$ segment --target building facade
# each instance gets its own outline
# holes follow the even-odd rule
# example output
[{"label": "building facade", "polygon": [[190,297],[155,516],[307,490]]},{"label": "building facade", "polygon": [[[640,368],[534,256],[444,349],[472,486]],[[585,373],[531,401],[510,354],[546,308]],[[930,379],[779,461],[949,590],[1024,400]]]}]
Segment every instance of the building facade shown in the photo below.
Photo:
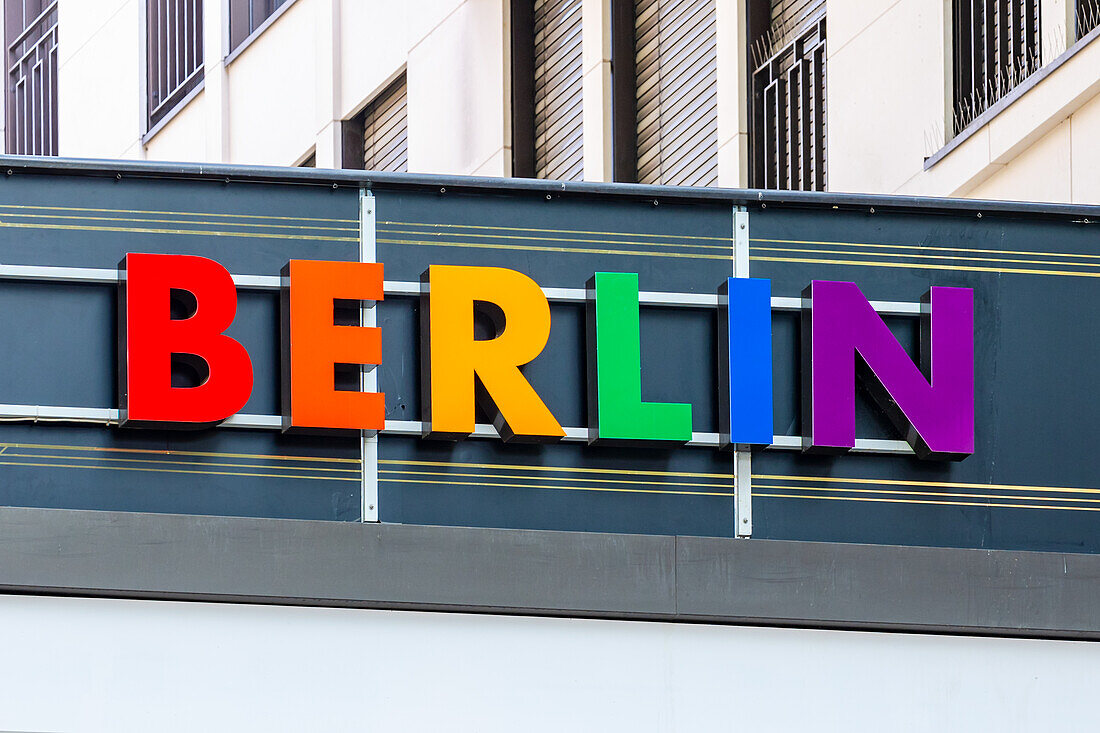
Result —
[{"label": "building facade", "polygon": [[[1100,223],[1100,0],[301,0],[4,0],[8,63],[0,201],[0,722],[2,730],[826,730],[1079,730],[1100,724],[1090,693],[1100,650],[1100,459],[1095,452],[1099,344],[1080,316],[1097,302],[1095,229]],[[200,391],[234,373],[222,401]]]},{"label": "building facade", "polygon": [[1098,0],[1011,0],[1007,2],[908,0],[892,3],[809,0],[499,0],[421,0],[405,3],[342,0],[8,0],[5,19],[8,39],[7,150],[64,156],[347,168],[467,175],[1082,202],[1099,202],[1094,140],[1100,132],[1100,46],[1094,45]]}]

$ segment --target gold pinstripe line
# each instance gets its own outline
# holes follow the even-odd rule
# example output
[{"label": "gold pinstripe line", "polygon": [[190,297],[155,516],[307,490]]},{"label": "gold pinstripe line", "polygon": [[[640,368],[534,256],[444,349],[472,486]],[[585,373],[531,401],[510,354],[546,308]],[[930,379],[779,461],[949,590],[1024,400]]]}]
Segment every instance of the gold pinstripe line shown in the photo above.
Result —
[{"label": "gold pinstripe line", "polygon": [[[982,267],[970,265],[899,262],[895,263],[875,261],[759,256],[750,255],[750,261],[765,261],[878,267],[959,271],[992,272],[1011,274],[1027,274],[1090,277],[1100,277],[1100,273],[1050,270],[1031,268]],[[538,251],[563,253],[624,255],[717,260],[728,261],[731,256],[694,253],[639,251],[641,250],[617,250],[590,248],[546,247],[531,245],[507,245],[490,243],[381,239],[377,243],[404,245],[488,249],[515,251]],[[850,253],[855,257],[859,253]]]},{"label": "gold pinstripe line", "polygon": [[885,252],[870,252],[864,253],[852,251],[820,249],[792,248],[773,247],[755,247],[758,251],[834,254],[862,256],[885,257],[897,257],[927,259],[971,261],[1055,265],[1078,267],[1100,267],[1100,262],[1068,262],[1045,260],[1034,260],[991,258],[974,257],[959,255],[945,255]]},{"label": "gold pinstripe line", "polygon": [[392,225],[468,229],[481,229],[495,231],[511,231],[544,232],[562,234],[580,234],[639,237],[662,237],[676,239],[693,239],[728,242],[732,238],[726,237],[716,237],[695,235],[631,233],[581,230],[497,226],[456,224],[391,221],[379,221],[379,225]]},{"label": "gold pinstripe line", "polygon": [[764,485],[754,485],[753,489],[813,491],[843,493],[899,495],[906,496],[929,496],[982,499],[1031,500],[1035,501],[1068,502],[1095,504],[1100,504],[1100,499],[1019,495],[984,494],[976,492],[972,493],[961,493],[926,491],[912,491],[877,489],[859,489],[839,487],[795,485]]},{"label": "gold pinstripe line", "polygon": [[166,459],[152,459],[118,458],[102,456],[55,456],[47,454],[33,454],[10,452],[5,452],[6,456],[25,458],[78,460],[85,461],[106,461],[145,464],[161,464],[176,465],[230,467],[260,469],[274,469],[300,471],[320,471],[338,473],[352,473],[359,475],[360,469],[348,469],[328,468],[312,466],[274,466],[251,464],[215,462],[183,461],[178,461]]},{"label": "gold pinstripe line", "polygon": [[168,455],[257,459],[285,460],[309,462],[334,462],[360,464],[360,459],[327,457],[289,456],[258,454],[247,454],[177,450],[164,450],[72,445],[52,444],[0,443],[4,450],[8,448],[45,449],[131,453],[159,455]]},{"label": "gold pinstripe line", "polygon": [[0,209],[50,210],[55,211],[84,211],[110,213],[143,214],[153,214],[183,216],[202,216],[232,218],[248,218],[272,220],[299,221],[313,221],[358,224],[358,219],[340,219],[309,217],[300,217],[204,212],[185,212],[161,210],[137,210],[79,207],[31,205],[0,204]]},{"label": "gold pinstripe line", "polygon": [[378,464],[387,465],[401,465],[443,467],[478,468],[539,471],[544,472],[570,472],[600,474],[683,477],[688,478],[711,478],[730,479],[733,474],[720,474],[681,472],[673,472],[642,470],[628,470],[593,468],[580,468],[545,466],[521,466],[505,464],[492,464],[434,461],[382,459]]},{"label": "gold pinstripe line", "polygon": [[140,467],[110,466],[104,466],[81,464],[35,463],[19,461],[0,461],[0,465],[57,468],[67,468],[164,473],[171,473],[201,475],[241,476],[250,477],[277,478],[342,481],[361,481],[359,477],[345,477],[297,475],[219,471],[200,471],[180,469],[164,469]]},{"label": "gold pinstripe line", "polygon": [[1001,250],[974,248],[945,247],[941,246],[845,242],[818,241],[812,240],[762,239],[751,238],[749,242],[757,242],[791,244],[851,246],[856,247],[910,249],[944,251],[953,251],[975,253],[1006,254],[1034,256],[1049,256],[1079,258],[1100,259],[1100,255],[1073,253],[1061,253],[1042,251],[1010,250]]},{"label": "gold pinstripe line", "polygon": [[182,224],[206,224],[216,226],[220,225],[244,227],[257,227],[287,229],[316,229],[321,230],[357,232],[357,228],[308,225],[271,224],[247,222],[220,222],[200,220],[162,219],[118,217],[106,217],[67,215],[52,215],[46,214],[2,212],[2,216],[42,219],[70,219],[82,221],[114,221]]},{"label": "gold pinstripe line", "polygon": [[857,497],[843,497],[823,495],[816,496],[795,494],[755,493],[753,494],[762,498],[787,498],[870,502],[960,506],[970,506],[1000,508],[1020,508],[1071,511],[1100,511],[1100,507],[1078,507],[1023,504],[1015,504],[979,502],[941,501],[893,498]]},{"label": "gold pinstripe line", "polygon": [[[660,246],[684,248],[701,248],[731,251],[733,246],[733,239],[729,240],[727,245],[670,243],[664,242],[648,242],[632,241],[628,239],[618,240],[582,239],[488,234],[464,233],[460,236],[503,239],[567,242],[645,246]],[[429,233],[409,230],[387,229],[378,230],[387,234],[402,235],[424,235]],[[447,244],[450,240],[439,240],[439,244]],[[458,235],[441,234],[438,236],[456,236]]]},{"label": "gold pinstripe line", "polygon": [[1009,274],[1031,274],[1085,277],[1099,277],[1099,273],[1030,269],[982,267],[963,265],[940,265],[924,263],[895,263],[852,260],[838,260],[811,258],[762,257],[750,255],[750,261],[792,262],[797,263],[841,265],[851,265],[908,269],[921,269],[1004,273]]},{"label": "gold pinstripe line", "polygon": [[12,228],[115,232],[151,234],[218,236],[253,238],[288,239],[318,241],[358,242],[358,237],[353,238],[318,235],[295,235],[272,233],[260,233],[230,232],[206,230],[179,230],[152,228],[112,227],[114,226],[85,227],[74,225],[52,224],[39,224],[0,222],[1,227]]},{"label": "gold pinstripe line", "polygon": [[468,486],[538,489],[546,489],[570,491],[586,491],[620,493],[664,494],[675,495],[716,496],[733,497],[733,492],[709,492],[676,490],[666,491],[651,489],[645,489],[610,487],[595,487],[544,485],[521,483],[503,483],[487,482],[398,479],[386,478],[379,481],[391,483],[434,484]]},{"label": "gold pinstripe line", "polygon": [[[857,489],[842,487],[823,487],[792,485],[773,485],[762,484],[753,486],[754,490],[793,490],[844,493],[891,495],[912,497],[919,496],[945,497],[984,500],[996,499],[1013,500],[1018,503],[1003,504],[984,502],[992,506],[1018,506],[1021,500],[1073,503],[1100,504],[1100,499],[1087,499],[1067,497],[1020,496],[976,493],[953,493],[926,491],[911,491],[880,489]],[[533,476],[512,476],[499,474],[380,470],[378,474],[395,474],[409,477],[404,479],[379,478],[383,481],[406,483],[418,483],[414,476],[439,476],[448,477],[516,480],[537,478]],[[702,488],[720,488],[720,485],[685,482],[663,482],[597,479],[589,477],[568,477],[546,476],[542,480],[569,481],[586,481],[600,483],[683,486]],[[538,488],[544,488],[537,484],[511,484],[494,481],[481,482],[425,480],[419,483]],[[634,489],[643,493],[680,493],[712,495],[733,495],[728,492],[683,492],[663,491],[659,489],[643,490]],[[593,487],[565,487],[591,491]],[[1054,505],[1048,508],[1066,508]]]},{"label": "gold pinstripe line", "polygon": [[588,248],[544,247],[532,245],[500,245],[487,243],[461,242],[449,242],[414,240],[396,240],[379,238],[376,242],[384,244],[398,244],[422,246],[436,246],[447,247],[493,249],[517,251],[538,251],[585,254],[602,254],[648,256],[705,259],[730,260],[733,255],[716,255],[670,252],[629,251]]},{"label": "gold pinstripe line", "polygon": [[1078,493],[1100,493],[1099,489],[1084,488],[997,484],[991,484],[956,482],[933,482],[899,479],[880,479],[798,476],[763,474],[752,474],[752,480],[767,480],[815,482],[828,483],[880,484],[900,486],[935,487],[965,489],[1026,490],[1049,492]]},{"label": "gold pinstripe line", "polygon": [[[465,478],[505,479],[538,478],[549,481],[585,481],[597,483],[667,486],[682,486],[700,488],[723,488],[722,484],[714,483],[681,482],[667,481],[646,481],[623,479],[600,479],[586,476],[580,477],[546,476],[519,476],[503,474],[474,473],[408,470],[389,470],[383,469],[378,471],[379,474],[393,474],[405,476],[455,476]],[[728,478],[732,483],[732,477]]]}]

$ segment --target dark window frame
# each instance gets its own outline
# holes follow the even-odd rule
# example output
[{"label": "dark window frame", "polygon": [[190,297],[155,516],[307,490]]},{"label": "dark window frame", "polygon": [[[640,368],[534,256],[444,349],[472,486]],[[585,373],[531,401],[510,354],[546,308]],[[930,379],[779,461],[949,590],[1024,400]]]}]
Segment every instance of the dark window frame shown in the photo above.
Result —
[{"label": "dark window frame", "polygon": [[255,35],[261,32],[272,20],[293,4],[296,0],[229,0],[228,16],[229,34],[229,55],[239,50]]},{"label": "dark window frame", "polygon": [[205,45],[203,7],[203,0],[146,0],[145,28],[146,77],[145,102],[145,128],[147,133],[154,131],[160,123],[165,121],[203,86],[205,80],[204,69]]},{"label": "dark window frame", "polygon": [[58,0],[4,0],[6,81],[5,106],[5,150],[11,154],[58,155]]}]

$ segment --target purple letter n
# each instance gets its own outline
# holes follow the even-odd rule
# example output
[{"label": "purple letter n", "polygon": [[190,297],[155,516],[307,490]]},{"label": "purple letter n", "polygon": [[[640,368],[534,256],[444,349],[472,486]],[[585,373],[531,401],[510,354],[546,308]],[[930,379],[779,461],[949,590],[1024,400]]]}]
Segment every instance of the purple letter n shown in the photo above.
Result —
[{"label": "purple letter n", "polygon": [[920,458],[960,460],[974,452],[974,395],[973,292],[965,288],[933,287],[922,300],[920,368],[915,364],[855,284],[848,282],[815,281],[803,292],[803,450],[841,453],[855,446],[855,370],[866,366],[866,386]]}]

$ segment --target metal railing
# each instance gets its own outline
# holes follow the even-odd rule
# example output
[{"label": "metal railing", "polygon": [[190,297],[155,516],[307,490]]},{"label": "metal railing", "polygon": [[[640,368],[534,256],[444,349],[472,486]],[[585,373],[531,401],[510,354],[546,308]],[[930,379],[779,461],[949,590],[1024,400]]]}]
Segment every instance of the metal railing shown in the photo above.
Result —
[{"label": "metal railing", "polygon": [[1076,0],[1075,9],[1075,39],[1079,39],[1086,35],[1100,25],[1100,0]]},{"label": "metal railing", "polygon": [[775,49],[755,49],[752,110],[752,186],[786,190],[825,190],[827,185],[826,29],[825,13],[820,13],[810,20],[786,43]]},{"label": "metal railing", "polygon": [[4,3],[7,23],[8,71],[6,148],[9,154],[56,155],[58,151],[58,87],[57,76],[58,16],[56,0],[42,6],[41,2],[9,2]]},{"label": "metal railing", "polygon": [[1039,17],[1039,0],[953,0],[953,133],[957,133],[1039,68],[1041,64],[1041,37]]},{"label": "metal railing", "polygon": [[147,127],[152,128],[202,82],[204,45],[203,34],[203,0],[146,0],[147,84]]},{"label": "metal railing", "polygon": [[290,0],[230,0],[230,50],[235,49],[267,20],[271,15]]}]

